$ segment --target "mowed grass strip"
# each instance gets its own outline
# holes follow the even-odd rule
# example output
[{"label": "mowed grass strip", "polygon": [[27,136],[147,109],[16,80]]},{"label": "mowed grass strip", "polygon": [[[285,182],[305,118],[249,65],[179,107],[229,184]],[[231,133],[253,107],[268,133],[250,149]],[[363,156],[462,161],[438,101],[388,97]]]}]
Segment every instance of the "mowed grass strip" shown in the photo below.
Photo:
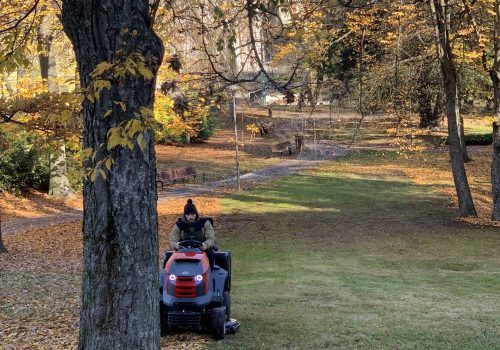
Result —
[{"label": "mowed grass strip", "polygon": [[404,180],[381,180],[345,173],[334,173],[329,165],[321,170],[291,177],[222,200],[223,216],[219,218],[218,237],[223,247],[233,251],[233,316],[241,322],[241,330],[222,342],[212,343],[210,349],[500,349],[500,234],[497,228],[478,228],[453,220],[455,213],[434,187],[413,184]]}]

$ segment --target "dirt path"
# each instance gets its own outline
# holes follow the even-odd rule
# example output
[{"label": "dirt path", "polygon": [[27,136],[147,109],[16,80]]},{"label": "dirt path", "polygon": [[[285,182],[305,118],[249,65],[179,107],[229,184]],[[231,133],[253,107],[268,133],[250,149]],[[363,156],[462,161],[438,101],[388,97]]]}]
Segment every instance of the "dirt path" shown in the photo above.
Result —
[{"label": "dirt path", "polygon": [[[241,184],[244,185],[252,183],[260,182],[293,174],[298,172],[304,169],[313,167],[323,162],[345,156],[351,151],[342,149],[334,145],[320,143],[314,144],[306,144],[305,151],[294,158],[286,160],[280,164],[240,176]],[[56,225],[63,223],[82,220],[83,210],[72,210],[59,214],[23,219],[15,219],[2,223],[2,233],[6,235],[18,233],[31,229]],[[201,184],[190,184],[184,185],[180,188],[173,188],[160,192],[158,196],[158,202],[160,203],[172,198],[181,197],[191,197],[211,193],[236,186],[236,176],[223,180],[208,182]]]}]

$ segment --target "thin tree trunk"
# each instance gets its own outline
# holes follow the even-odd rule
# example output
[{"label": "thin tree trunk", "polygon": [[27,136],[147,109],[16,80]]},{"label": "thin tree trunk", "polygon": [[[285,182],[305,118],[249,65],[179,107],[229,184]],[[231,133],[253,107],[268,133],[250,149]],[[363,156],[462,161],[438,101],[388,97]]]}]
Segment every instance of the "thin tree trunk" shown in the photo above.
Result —
[{"label": "thin tree trunk", "polygon": [[450,21],[449,14],[449,3],[445,0],[429,0],[430,7],[435,21],[436,40],[442,75],[446,107],[446,112],[448,123],[448,130],[449,146],[452,170],[459,206],[459,212],[461,217],[477,216],[470,190],[465,169],[464,158],[460,129],[460,117],[458,103],[458,85],[456,69],[449,40]]},{"label": "thin tree trunk", "polygon": [[0,254],[2,253],[6,253],[8,252],[3,242],[2,237],[2,215],[0,211]]},{"label": "thin tree trunk", "polygon": [[[13,96],[16,92],[16,85],[11,81],[17,81],[17,72],[8,73],[4,71],[2,74],[3,81],[2,84],[2,98],[5,98]],[[8,93],[4,93],[4,87],[7,92]]]},{"label": "thin tree trunk", "polygon": [[[142,152],[135,140],[133,147],[117,147],[110,150],[99,145],[107,143],[107,134],[110,129],[133,119],[141,107],[152,109],[154,97],[155,79],[148,80],[137,76],[128,75],[111,81],[111,88],[102,90],[98,100],[91,102],[87,100],[83,103],[84,133],[84,147],[93,149],[96,156],[86,161],[86,166],[96,167],[96,163],[110,157],[114,160],[113,166],[106,179],[98,175],[93,182],[88,178],[84,180],[84,213],[83,232],[84,250],[82,282],[82,303],[80,317],[79,349],[133,349],[156,350],[160,349],[158,248],[156,203],[157,199],[155,176],[156,166],[153,133],[149,128],[143,132],[145,148]],[[91,74],[100,62],[110,62],[139,53],[155,77],[163,56],[163,45],[152,29],[147,0],[63,0],[62,15],[63,26],[74,46],[82,88],[87,88],[91,83]],[[117,101],[125,104],[126,112],[117,106]],[[104,119],[104,114],[111,109],[112,113]]]},{"label": "thin tree trunk", "polygon": [[460,114],[459,122],[460,120],[460,138],[464,162],[468,162],[471,160],[468,154],[467,147],[465,139],[464,122],[463,118]]},{"label": "thin tree trunk", "polygon": [[[38,43],[41,50],[39,57],[40,70],[42,79],[47,80],[48,93],[58,93],[57,74],[57,69],[55,56],[52,44],[53,37],[51,33],[51,18],[47,13],[42,17],[38,32]],[[66,161],[66,157],[65,140],[56,136],[54,149],[52,149],[49,158],[49,188],[48,195],[56,197],[66,197],[71,193],[71,189],[68,177]]]},{"label": "thin tree trunk", "polygon": [[436,96],[435,103],[432,114],[433,114],[433,118],[435,121],[435,126],[439,126],[443,110],[443,94],[440,88]]},{"label": "thin tree trunk", "polygon": [[490,75],[493,83],[494,97],[494,112],[496,117],[496,121],[493,126],[493,144],[492,167],[492,186],[493,206],[492,219],[496,221],[500,220],[500,0],[495,0],[495,23],[494,62]]},{"label": "thin tree trunk", "polygon": [[72,192],[67,173],[66,150],[64,140],[56,139],[55,142],[55,147],[53,148],[58,148],[51,151],[49,158],[50,170],[49,189],[48,196],[59,197],[66,197]]}]

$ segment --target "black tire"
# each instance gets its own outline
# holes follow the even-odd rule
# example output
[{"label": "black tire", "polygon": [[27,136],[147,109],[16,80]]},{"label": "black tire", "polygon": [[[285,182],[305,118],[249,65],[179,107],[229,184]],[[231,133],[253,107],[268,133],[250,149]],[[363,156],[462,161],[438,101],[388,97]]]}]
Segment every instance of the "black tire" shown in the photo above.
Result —
[{"label": "black tire", "polygon": [[225,291],[223,294],[224,301],[223,302],[223,306],[225,306],[226,310],[226,320],[229,320],[231,317],[231,308],[230,293],[229,291]]},{"label": "black tire", "polygon": [[160,324],[161,336],[163,336],[167,335],[169,331],[168,318],[168,312],[167,307],[162,303],[164,302],[160,301]]},{"label": "black tire", "polygon": [[226,311],[225,307],[212,308],[211,313],[210,331],[212,339],[219,340],[224,339],[225,333],[225,329]]}]

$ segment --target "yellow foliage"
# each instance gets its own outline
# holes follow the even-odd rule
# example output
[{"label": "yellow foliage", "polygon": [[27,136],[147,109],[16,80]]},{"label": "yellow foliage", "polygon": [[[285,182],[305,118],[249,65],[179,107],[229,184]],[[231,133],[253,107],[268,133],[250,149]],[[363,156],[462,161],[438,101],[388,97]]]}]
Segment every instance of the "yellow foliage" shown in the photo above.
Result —
[{"label": "yellow foliage", "polygon": [[491,125],[492,124],[496,122],[498,122],[498,118],[497,118],[494,116],[486,116],[488,117],[484,117],[483,120],[486,123]]}]

